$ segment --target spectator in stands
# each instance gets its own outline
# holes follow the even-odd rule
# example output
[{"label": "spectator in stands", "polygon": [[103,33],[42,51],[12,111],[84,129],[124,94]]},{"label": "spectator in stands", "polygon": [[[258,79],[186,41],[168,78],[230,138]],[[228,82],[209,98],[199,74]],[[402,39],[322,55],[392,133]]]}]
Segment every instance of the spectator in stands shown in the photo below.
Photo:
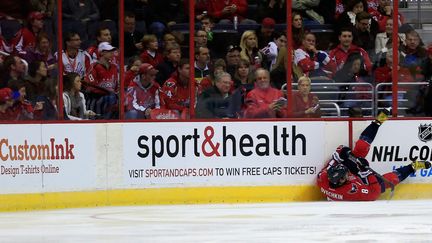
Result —
[{"label": "spectator in stands", "polygon": [[25,55],[25,49],[34,49],[36,44],[36,39],[39,34],[43,29],[44,21],[43,23],[44,15],[39,12],[31,12],[28,17],[28,26],[21,29],[15,36],[11,41],[11,44],[15,52],[21,55]]},{"label": "spectator in stands", "polygon": [[247,11],[248,5],[247,0],[225,0],[223,1],[207,1],[207,6],[208,14],[220,23],[223,24],[233,24],[235,15],[238,19],[238,23],[245,24],[256,24],[255,20],[247,19]]},{"label": "spectator in stands", "polygon": [[36,100],[37,97],[42,95],[44,93],[45,89],[45,82],[48,76],[48,70],[45,63],[41,61],[34,61],[29,64],[28,72],[28,76],[26,78],[25,83],[27,98],[30,102],[34,104]]},{"label": "spectator in stands", "polygon": [[4,73],[3,74],[4,76],[2,80],[3,83],[0,85],[0,89],[1,88],[8,86],[11,82],[24,81],[24,77],[26,73],[26,66],[24,63],[23,59],[15,55],[6,56],[3,66]]},{"label": "spectator in stands", "polygon": [[166,81],[162,87],[161,94],[161,104],[164,108],[177,111],[183,117],[188,117],[188,111],[190,104],[190,95],[189,97],[190,90],[189,86],[190,68],[189,59],[181,59],[179,62],[175,72]]},{"label": "spectator in stands", "polygon": [[158,71],[150,64],[144,62],[139,69],[139,80],[132,81],[127,90],[125,103],[126,113],[125,115],[126,119],[146,119],[150,118],[150,112],[154,109],[160,109],[160,99],[159,94],[160,86],[155,80],[156,75]]},{"label": "spectator in stands", "polygon": [[[361,107],[363,102],[356,101],[352,101],[353,99],[362,100],[371,100],[372,98],[370,93],[365,94],[360,92],[370,90],[368,87],[355,85],[356,83],[371,83],[371,78],[368,73],[365,69],[364,60],[361,54],[354,52],[349,55],[341,70],[337,71],[334,79],[336,83],[349,83],[354,85],[346,85],[340,86],[341,93],[339,96],[339,100],[344,101],[340,103],[340,107]],[[352,93],[346,93],[348,92],[354,92]],[[370,105],[370,102],[366,103]]]},{"label": "spectator in stands", "polygon": [[112,44],[112,39],[111,32],[109,28],[105,26],[101,26],[97,29],[96,38],[96,44],[93,45],[87,48],[87,53],[91,56],[92,60],[92,63],[96,62],[99,58],[98,47],[101,42],[106,42],[110,44]]},{"label": "spectator in stands", "polygon": [[207,33],[207,41],[212,43],[214,35],[213,30],[213,29],[215,25],[213,18],[208,15],[204,15],[201,19],[200,21],[201,23],[201,29]]},{"label": "spectator in stands", "polygon": [[273,38],[275,27],[275,20],[269,17],[263,19],[260,30],[257,34],[258,48],[261,49],[267,46],[267,44],[273,40]]},{"label": "spectator in stands", "polygon": [[304,28],[303,21],[303,19],[300,13],[296,12],[293,12],[292,15],[292,38],[294,50],[300,48],[301,44],[302,46],[302,41],[304,36],[306,32]]},{"label": "spectator in stands", "polygon": [[421,65],[424,60],[427,56],[427,52],[421,39],[419,34],[414,29],[406,33],[406,44],[400,48],[401,50],[402,58],[400,62],[400,65],[409,69],[411,74],[415,80],[423,81]]},{"label": "spectator in stands", "polygon": [[95,21],[99,20],[100,16],[99,10],[97,6],[93,0],[63,0],[62,3],[62,15],[64,19],[69,19],[79,21],[85,23],[89,21]]},{"label": "spectator in stands", "polygon": [[271,87],[270,82],[270,75],[268,71],[262,68],[258,68],[255,72],[255,88],[248,93],[245,100],[246,108],[244,112],[244,118],[268,118],[285,117],[287,116],[286,105],[286,101],[281,90]]},{"label": "spectator in stands", "polygon": [[165,33],[163,36],[163,46],[164,48],[169,45],[176,44],[180,44],[179,41],[178,41],[176,36],[171,33]]},{"label": "spectator in stands", "polygon": [[292,2],[292,6],[293,10],[300,12],[305,12],[306,16],[320,24],[324,24],[324,18],[313,9],[319,6],[320,0],[293,0]]},{"label": "spectator in stands", "polygon": [[198,30],[196,31],[195,32],[194,39],[195,47],[207,47],[207,33],[203,30]]},{"label": "spectator in stands", "polygon": [[[58,118],[58,94],[59,96],[58,87],[58,81],[59,80],[50,78],[46,80],[44,93],[41,96],[37,97],[37,102],[39,102],[43,103],[43,107],[38,117],[42,120],[57,120]],[[67,117],[64,118],[67,119]]]},{"label": "spectator in stands", "polygon": [[119,77],[117,67],[109,61],[113,58],[116,48],[112,46],[107,42],[101,42],[98,48],[98,52],[100,56],[97,62],[93,64],[92,69],[86,78],[87,83],[88,101],[87,109],[94,111],[98,114],[101,114],[103,118],[107,119],[118,118],[118,99],[117,95],[119,90]]},{"label": "spectator in stands", "polygon": [[[379,33],[376,35],[375,42],[375,53],[377,54],[382,53],[386,53],[388,49],[392,48],[392,43],[393,23],[393,19],[389,18],[386,22],[385,32]],[[399,37],[399,44],[405,45],[405,34],[403,33],[398,33]]]},{"label": "spectator in stands", "polygon": [[126,68],[124,85],[124,89],[126,90],[132,81],[139,81],[140,78],[139,73],[139,69],[142,63],[141,58],[137,56],[134,56],[129,58],[128,63]]},{"label": "spectator in stands", "polygon": [[26,91],[25,82],[20,80],[9,83],[8,86],[15,94],[16,100],[12,108],[13,113],[16,120],[36,120],[40,119],[41,111],[43,109],[44,103],[42,102],[36,102],[34,106],[26,99]]},{"label": "spectator in stands", "polygon": [[216,59],[211,67],[209,74],[200,80],[201,79],[195,79],[196,83],[197,97],[204,90],[214,85],[216,77],[219,73],[226,72],[226,62],[222,59]]},{"label": "spectator in stands", "polygon": [[[240,52],[243,50],[238,46],[234,45],[230,45],[227,47],[226,60],[227,68],[226,68],[228,73],[233,77],[236,70],[236,69],[239,64],[241,58],[240,57]],[[249,62],[249,59],[245,59],[248,60]]]},{"label": "spectator in stands", "polygon": [[11,120],[16,120],[13,118],[15,118],[13,113],[12,111],[12,107],[14,103],[13,92],[10,88],[1,88],[0,91],[0,121]]},{"label": "spectator in stands", "polygon": [[375,37],[377,33],[374,33],[371,29],[371,25],[372,21],[374,21],[371,16],[368,12],[362,11],[356,15],[356,22],[355,26],[353,30],[353,43],[359,47],[360,47],[367,51],[369,55],[369,57],[373,57],[375,48]]},{"label": "spectator in stands", "polygon": [[[383,32],[385,31],[387,19],[392,19],[393,13],[392,4],[390,0],[379,0],[379,5],[377,9],[377,11],[371,12],[371,13],[378,22],[379,28],[379,32]],[[400,12],[398,14],[398,26],[400,26],[405,23],[404,22],[404,17],[402,16]]]},{"label": "spectator in stands", "polygon": [[74,32],[67,32],[64,38],[64,43],[65,49],[62,53],[63,70],[62,71],[63,74],[70,72],[75,72],[79,74],[82,79],[89,71],[91,64],[91,57],[87,52],[80,49],[81,45],[81,39],[78,33]]},{"label": "spectator in stands", "polygon": [[286,34],[282,32],[276,32],[273,36],[273,41],[269,42],[266,47],[265,47],[259,51],[264,55],[264,66],[271,70],[272,70],[276,62],[279,49],[287,46],[287,41]]},{"label": "spectator in stands", "polygon": [[148,63],[155,67],[157,66],[164,61],[164,59],[162,54],[161,52],[160,54],[158,41],[156,36],[152,34],[148,35],[144,35],[141,42],[142,42],[143,51],[140,56],[142,62],[144,63]]},{"label": "spectator in stands", "polygon": [[298,91],[293,93],[293,110],[292,117],[313,118],[317,118],[321,117],[321,113],[319,103],[319,98],[315,95],[311,93],[311,80],[308,76],[303,76],[298,79]]},{"label": "spectator in stands", "polygon": [[161,63],[155,68],[159,71],[156,77],[156,80],[161,86],[177,69],[178,64],[181,58],[181,54],[180,47],[178,44],[169,44],[171,45],[165,46],[164,53],[164,62]]},{"label": "spectator in stands", "polygon": [[[392,84],[393,80],[392,79],[393,57],[392,50],[390,48],[386,54],[386,65],[375,69],[374,76],[375,85],[381,83],[385,83]],[[392,95],[391,91],[393,87],[390,85],[385,85],[377,91],[390,91],[387,93],[379,94],[378,98],[388,100],[384,102],[379,102],[378,106],[385,107],[391,106]],[[402,66],[398,66],[398,77],[397,82],[407,82],[407,83],[415,81],[408,68]],[[415,86],[399,86],[398,89],[400,91],[407,91],[418,88]],[[405,97],[403,93],[398,93],[398,101]],[[400,106],[403,103],[399,103]],[[406,106],[406,104],[403,105]]]},{"label": "spectator in stands", "polygon": [[232,96],[231,92],[230,92],[232,84],[231,75],[225,72],[220,72],[216,77],[215,81],[215,85],[207,89],[202,92],[198,99],[196,110],[196,118],[205,118],[209,119],[214,118],[220,118],[224,119],[229,118],[237,118],[240,111],[240,100],[234,100],[237,96]]},{"label": "spectator in stands", "polygon": [[368,11],[367,7],[367,3],[366,0],[348,0],[346,6],[345,10],[338,18],[336,24],[336,32],[338,32],[343,29],[348,28],[352,28],[355,26],[356,22],[356,15],[361,12],[365,11],[367,12]]},{"label": "spectator in stands", "polygon": [[52,17],[54,13],[55,9],[55,4],[56,4],[55,0],[30,0],[31,7],[33,11],[37,11],[43,13],[44,15],[48,17]]},{"label": "spectator in stands", "polygon": [[256,68],[261,67],[262,55],[259,51],[257,37],[254,31],[248,30],[244,32],[243,33],[240,41],[241,53],[240,51],[240,56],[241,58],[249,60],[250,64],[256,69]]},{"label": "spectator in stands", "polygon": [[360,53],[363,58],[366,71],[371,72],[372,64],[368,54],[365,50],[353,44],[352,43],[353,39],[352,30],[349,28],[345,28],[340,31],[338,38],[339,40],[339,45],[335,48],[331,50],[329,54],[331,59],[336,60],[337,70],[340,70],[343,66],[348,57],[350,53],[356,52]]},{"label": "spectator in stands", "polygon": [[317,50],[316,47],[316,36],[310,32],[305,34],[302,42],[302,46],[294,52],[294,63],[300,67],[303,73],[312,78],[323,79],[327,79],[332,76],[336,70],[336,64],[325,51]]},{"label": "spectator in stands", "polygon": [[41,32],[38,36],[36,40],[36,45],[34,49],[28,49],[26,50],[26,54],[23,58],[29,63],[36,61],[43,61],[49,70],[53,70],[56,67],[57,63],[56,59],[53,54],[51,50],[52,50],[51,44],[49,36],[45,33]]},{"label": "spectator in stands", "polygon": [[199,79],[200,80],[210,74],[209,64],[210,60],[210,56],[209,49],[206,47],[196,47],[195,50],[195,61],[194,65],[195,73],[195,79]]},{"label": "spectator in stands", "polygon": [[259,0],[261,1],[257,1],[257,20],[261,22],[264,18],[269,17],[270,17],[274,18],[277,23],[286,23],[286,1],[284,0]]},{"label": "spectator in stands", "polygon": [[234,84],[234,88],[238,89],[239,88],[244,89],[244,91],[250,91],[253,87],[254,86],[253,81],[254,81],[252,75],[249,61],[245,59],[240,59],[240,61],[233,78]]},{"label": "spectator in stands", "polygon": [[130,12],[125,12],[124,15],[124,55],[125,59],[126,59],[139,54],[139,53],[142,49],[143,48],[141,40],[144,34],[136,30],[136,18],[134,13]]},{"label": "spectator in stands", "polygon": [[86,110],[86,101],[84,95],[81,91],[81,77],[76,73],[67,73],[63,78],[63,101],[65,113],[69,120],[80,120],[92,118],[96,117],[96,113],[91,110]]}]

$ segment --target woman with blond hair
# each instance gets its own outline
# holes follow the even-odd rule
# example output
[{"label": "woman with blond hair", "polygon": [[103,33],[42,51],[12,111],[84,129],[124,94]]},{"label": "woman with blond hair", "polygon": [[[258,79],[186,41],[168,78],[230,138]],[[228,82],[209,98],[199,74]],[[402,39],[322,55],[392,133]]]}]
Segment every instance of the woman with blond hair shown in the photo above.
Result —
[{"label": "woman with blond hair", "polygon": [[246,30],[242,35],[240,42],[241,51],[240,53],[240,57],[249,61],[251,66],[252,66],[256,67],[254,69],[261,67],[262,56],[258,48],[258,40],[255,31],[250,30]]},{"label": "woman with blond hair", "polygon": [[317,96],[311,93],[311,80],[308,76],[303,76],[298,79],[298,91],[293,93],[293,117],[312,118],[319,118],[321,115],[319,104],[319,100]]}]

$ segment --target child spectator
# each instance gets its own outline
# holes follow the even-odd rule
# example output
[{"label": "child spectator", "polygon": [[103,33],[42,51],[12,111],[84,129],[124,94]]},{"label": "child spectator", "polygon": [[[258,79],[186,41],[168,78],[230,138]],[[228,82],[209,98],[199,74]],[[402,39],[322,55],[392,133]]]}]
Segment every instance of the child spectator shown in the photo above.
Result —
[{"label": "child spectator", "polygon": [[144,35],[141,42],[142,43],[143,51],[140,56],[142,62],[150,64],[154,67],[158,67],[157,66],[164,61],[163,56],[159,51],[158,41],[156,36],[154,35]]},{"label": "child spectator", "polygon": [[181,52],[180,47],[179,45],[175,43],[176,44],[172,44],[165,46],[164,53],[164,62],[161,63],[155,68],[159,71],[157,75],[156,80],[159,84],[164,84],[165,81],[177,70],[178,62],[180,61],[181,57]]}]

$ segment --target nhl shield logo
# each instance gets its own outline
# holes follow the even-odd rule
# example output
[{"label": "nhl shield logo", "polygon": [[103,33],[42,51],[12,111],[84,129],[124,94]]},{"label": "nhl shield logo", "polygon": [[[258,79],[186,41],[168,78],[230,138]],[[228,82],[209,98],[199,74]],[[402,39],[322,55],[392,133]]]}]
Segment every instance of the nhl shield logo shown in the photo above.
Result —
[{"label": "nhl shield logo", "polygon": [[419,129],[418,136],[421,141],[426,142],[432,140],[432,124],[423,124],[425,125],[420,124]]}]

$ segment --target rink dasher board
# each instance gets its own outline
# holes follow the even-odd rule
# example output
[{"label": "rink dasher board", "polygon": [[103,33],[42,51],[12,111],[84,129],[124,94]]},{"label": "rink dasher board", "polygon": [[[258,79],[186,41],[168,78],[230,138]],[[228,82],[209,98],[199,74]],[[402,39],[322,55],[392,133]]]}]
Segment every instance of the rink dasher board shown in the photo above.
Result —
[{"label": "rink dasher board", "polygon": [[[267,121],[263,122],[188,122],[81,124],[1,125],[1,165],[4,169],[0,176],[0,211],[109,205],[207,203],[275,202],[288,201],[314,201],[322,198],[315,185],[315,177],[338,144],[348,144],[350,131],[348,121],[310,121],[282,122]],[[379,147],[382,158],[387,145],[387,157],[397,158],[415,156],[413,147],[417,146],[422,157],[426,156],[425,146],[430,147],[430,142],[419,141],[415,132],[421,124],[428,124],[428,121],[389,121],[381,129],[373,146],[377,147],[372,167],[381,172],[390,171],[393,167],[403,165],[405,161],[377,162]],[[425,169],[397,188],[396,199],[432,198],[429,171]],[[367,124],[364,120],[352,123],[354,139]],[[20,157],[10,152],[9,147],[25,153]],[[38,145],[51,155],[35,152]],[[18,168],[14,176],[8,168]]]}]

